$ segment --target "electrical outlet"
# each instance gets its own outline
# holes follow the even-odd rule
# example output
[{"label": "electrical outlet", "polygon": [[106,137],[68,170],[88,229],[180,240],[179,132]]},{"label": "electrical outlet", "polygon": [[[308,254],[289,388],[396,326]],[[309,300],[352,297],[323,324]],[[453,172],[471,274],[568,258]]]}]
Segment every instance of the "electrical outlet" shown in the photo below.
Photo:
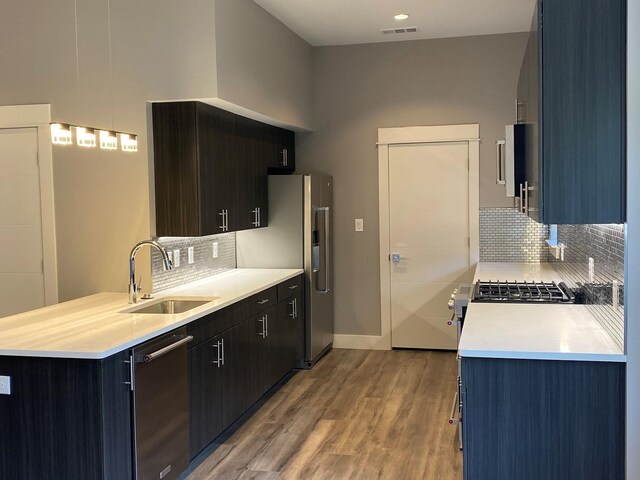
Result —
[{"label": "electrical outlet", "polygon": [[212,245],[212,252],[213,258],[218,258],[218,242],[213,242]]},{"label": "electrical outlet", "polygon": [[355,231],[358,232],[362,232],[364,229],[364,220],[362,219],[355,219]]},{"label": "electrical outlet", "polygon": [[180,249],[175,249],[173,252],[173,267],[178,268],[176,267],[180,267]]},{"label": "electrical outlet", "polygon": [[594,275],[595,263],[593,258],[589,256],[588,263],[588,269],[589,267],[588,274],[589,282],[593,284],[594,279]]},{"label": "electrical outlet", "polygon": [[188,247],[188,264],[193,264],[194,262],[194,247]]},{"label": "electrical outlet", "polygon": [[11,377],[7,376],[0,376],[0,394],[3,395],[11,395]]}]

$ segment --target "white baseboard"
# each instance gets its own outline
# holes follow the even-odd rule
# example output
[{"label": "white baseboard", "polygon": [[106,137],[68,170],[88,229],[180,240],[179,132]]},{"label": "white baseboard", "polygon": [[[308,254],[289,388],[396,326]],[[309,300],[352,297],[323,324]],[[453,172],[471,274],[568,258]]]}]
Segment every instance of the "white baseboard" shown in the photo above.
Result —
[{"label": "white baseboard", "polygon": [[334,339],[333,348],[348,349],[380,350],[391,350],[389,341],[382,336],[355,335],[339,334],[334,334]]}]

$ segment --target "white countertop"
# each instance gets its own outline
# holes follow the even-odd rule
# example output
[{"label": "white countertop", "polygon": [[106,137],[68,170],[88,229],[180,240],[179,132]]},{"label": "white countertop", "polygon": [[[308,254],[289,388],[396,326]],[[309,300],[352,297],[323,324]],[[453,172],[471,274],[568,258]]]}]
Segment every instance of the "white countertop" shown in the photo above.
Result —
[{"label": "white countertop", "polygon": [[[0,319],[0,355],[43,357],[98,359],[104,358],[179,327],[277,284],[303,273],[302,269],[236,269],[158,293],[153,300],[139,302],[135,305],[129,305],[127,293],[101,293]],[[216,299],[182,314],[143,314],[121,313],[129,308],[142,306],[146,302],[155,302],[166,296],[218,297]]]},{"label": "white countertop", "polygon": [[[585,305],[563,304],[471,303],[467,310],[458,352],[463,357],[505,358],[518,359],[592,361],[626,362],[626,357],[623,351],[593,316]],[[561,281],[560,277],[551,264],[499,263],[479,263],[473,280],[530,281]]]}]

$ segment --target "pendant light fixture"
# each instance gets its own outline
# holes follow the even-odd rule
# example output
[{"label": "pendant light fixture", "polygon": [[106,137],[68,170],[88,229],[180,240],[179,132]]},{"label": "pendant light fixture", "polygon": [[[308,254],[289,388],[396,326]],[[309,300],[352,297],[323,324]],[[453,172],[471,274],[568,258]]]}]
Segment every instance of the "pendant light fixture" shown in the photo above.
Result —
[{"label": "pendant light fixture", "polygon": [[[96,131],[99,137],[99,145],[102,150],[118,150],[118,136],[120,140],[120,147],[123,152],[138,152],[138,146],[137,135],[129,133],[119,132],[113,129],[114,118],[112,60],[111,23],[110,0],[107,0],[108,29],[111,108],[111,129],[98,129],[86,126],[74,126],[66,123],[54,122],[50,124],[52,143],[58,145],[73,145],[72,128],[75,128],[76,144],[81,147],[88,148],[95,148],[98,144]],[[77,0],[74,0],[74,14],[76,58],[77,111],[81,111],[80,90],[79,52],[78,45],[78,29]]]},{"label": "pendant light fixture", "polygon": [[69,145],[73,143],[72,140],[71,126],[69,124],[57,123],[50,124],[51,130],[52,143],[59,145]]},{"label": "pendant light fixture", "polygon": [[117,139],[116,132],[108,130],[99,130],[100,146],[101,149],[112,150],[117,150]]}]

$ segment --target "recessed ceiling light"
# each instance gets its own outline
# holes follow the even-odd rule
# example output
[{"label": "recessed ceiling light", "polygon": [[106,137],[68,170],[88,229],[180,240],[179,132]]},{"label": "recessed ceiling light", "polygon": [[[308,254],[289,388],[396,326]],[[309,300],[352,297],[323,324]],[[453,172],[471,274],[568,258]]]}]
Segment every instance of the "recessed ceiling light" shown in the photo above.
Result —
[{"label": "recessed ceiling light", "polygon": [[399,13],[401,14],[396,14],[394,17],[395,20],[399,20],[399,21],[408,19],[409,17],[409,15],[404,13]]}]

